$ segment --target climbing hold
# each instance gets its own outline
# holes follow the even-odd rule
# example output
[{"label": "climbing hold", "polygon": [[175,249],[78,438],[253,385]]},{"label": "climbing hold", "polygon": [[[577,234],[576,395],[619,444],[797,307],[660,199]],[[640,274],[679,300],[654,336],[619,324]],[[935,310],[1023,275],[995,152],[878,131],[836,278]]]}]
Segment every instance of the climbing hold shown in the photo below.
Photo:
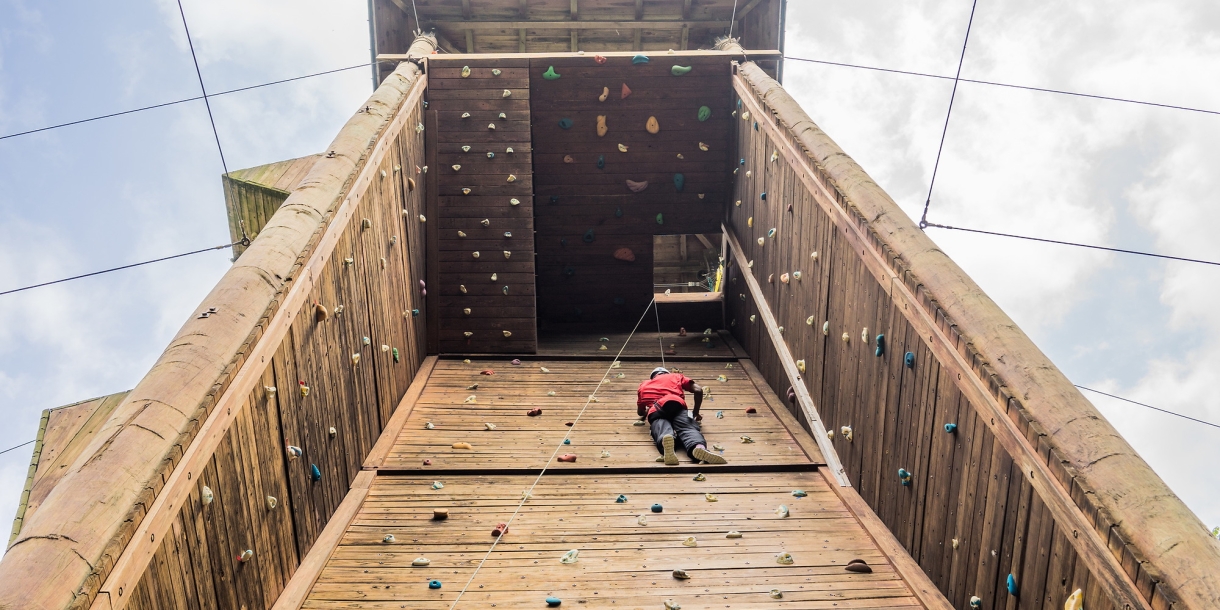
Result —
[{"label": "climbing hold", "polygon": [[621,494],[616,498],[615,502],[618,503],[626,503],[628,499],[626,495]]},{"label": "climbing hold", "polygon": [[661,513],[663,510],[663,506],[659,503],[655,503],[651,505],[651,511],[654,513]]},{"label": "climbing hold", "polygon": [[806,369],[806,365],[804,360],[796,360],[796,366],[799,372],[804,373]]},{"label": "climbing hold", "polygon": [[603,87],[603,92],[598,98],[599,102],[604,102],[608,99],[609,91],[608,87]]},{"label": "climbing hold", "polygon": [[673,181],[677,192],[681,192],[684,188],[685,178],[682,173],[675,173],[673,177]]},{"label": "climbing hold", "polygon": [[511,256],[511,251],[509,251],[505,250],[507,251],[502,251],[503,254],[505,259],[509,259]]},{"label": "climbing hold", "polygon": [[856,558],[850,561],[845,567],[846,571],[857,573],[872,573],[872,569],[864,560]]},{"label": "climbing hold", "polygon": [[502,330],[502,334],[505,338],[509,338],[512,334],[511,331],[505,330],[503,332]]},{"label": "climbing hold", "polygon": [[912,477],[911,473],[903,468],[898,469],[898,476],[900,483],[904,486],[911,486]]},{"label": "climbing hold", "polygon": [[749,321],[752,323],[756,322],[757,316],[752,314],[749,318]]},{"label": "climbing hold", "polygon": [[791,565],[794,563],[794,559],[791,554],[786,552],[779,555],[776,560],[778,564],[785,565]]},{"label": "climbing hold", "polygon": [[471,150],[471,146],[467,145],[463,145],[460,149],[464,152],[468,152]]},{"label": "climbing hold", "polygon": [[497,426],[495,424],[489,423],[485,423],[485,428],[487,431],[491,431],[495,430]]},{"label": "climbing hold", "polygon": [[512,238],[512,233],[509,231],[507,231],[502,235],[506,238]]},{"label": "climbing hold", "polygon": [[671,74],[675,76],[680,76],[685,75],[691,72],[693,68],[690,66],[683,66],[675,65],[671,67]]},{"label": "climbing hold", "polygon": [[358,365],[360,360],[361,355],[359,353],[355,353],[351,355],[351,360],[353,365]]},{"label": "climbing hold", "polygon": [[204,485],[201,489],[201,500],[204,506],[208,505],[214,500],[214,495],[211,489]]},{"label": "climbing hold", "polygon": [[426,422],[424,426],[424,429],[430,430],[435,428],[435,425],[431,422]]},{"label": "climbing hold", "polygon": [[489,123],[488,125],[488,129],[491,130],[495,130],[496,128],[495,124],[493,123]]},{"label": "climbing hold", "polygon": [[311,480],[315,482],[320,481],[321,477],[321,472],[319,468],[316,464],[311,464],[310,469],[310,476]]},{"label": "climbing hold", "polygon": [[498,523],[492,532],[492,535],[496,537],[500,537],[508,532],[508,525],[505,523]]},{"label": "climbing hold", "polygon": [[748,407],[745,412],[747,414],[756,414],[758,410],[754,407]]},{"label": "climbing hold", "polygon": [[707,106],[701,106],[697,112],[697,118],[700,122],[704,122],[708,120],[711,116],[711,109]]},{"label": "climbing hold", "polygon": [[767,235],[768,238],[774,238],[774,235],[775,237],[777,231],[776,228],[772,228],[768,230]]},{"label": "climbing hold", "polygon": [[467,112],[464,112],[461,116],[460,118],[465,119],[469,118],[472,116],[471,113]]},{"label": "climbing hold", "polygon": [[689,574],[684,570],[680,569],[676,569],[672,571],[672,578],[680,580],[685,580],[690,579]]},{"label": "climbing hold", "polygon": [[574,454],[563,454],[556,459],[560,462],[573,463],[577,461],[577,456]]},{"label": "climbing hold", "polygon": [[850,340],[850,335],[846,332],[844,332],[841,337],[841,338],[844,343],[848,343]]},{"label": "climbing hold", "polygon": [[566,437],[563,441],[563,444],[566,445],[570,445],[571,443],[570,439],[566,439]]},{"label": "climbing hold", "polygon": [[619,152],[624,153],[628,152],[628,146],[620,143],[616,146],[619,151]]},{"label": "climbing hold", "polygon": [[392,353],[393,361],[396,363],[400,362],[400,356],[398,348],[394,347],[396,348],[392,348]]},{"label": "climbing hold", "polygon": [[254,554],[253,550],[247,549],[237,556],[236,560],[241,563],[244,563],[248,561],[252,558]]},{"label": "climbing hold", "polygon": [[647,516],[644,514],[642,514],[637,517],[637,524],[641,526],[646,526],[648,523]]},{"label": "climbing hold", "polygon": [[595,241],[595,237],[593,229],[589,229],[582,237],[582,241],[586,243],[592,243]]},{"label": "climbing hold", "polygon": [[542,415],[542,410],[539,408],[535,408],[527,411],[527,416],[534,417]]},{"label": "climbing hold", "polygon": [[1064,606],[1064,610],[1083,610],[1083,595],[1081,589],[1076,589],[1065,601]]},{"label": "climbing hold", "polygon": [[544,79],[549,80],[554,80],[558,79],[562,76],[555,72],[553,66],[549,66],[547,70],[542,75]]},{"label": "climbing hold", "polygon": [[307,397],[310,389],[308,385],[303,381],[299,381],[300,391],[302,398]]},{"label": "climbing hold", "polygon": [[759,125],[757,121],[756,120],[753,124],[753,129],[756,131],[760,130],[759,129]]},{"label": "climbing hold", "polygon": [[431,461],[430,459],[427,459],[423,460],[423,465],[426,466],[430,466],[432,462]]},{"label": "climbing hold", "polygon": [[572,564],[578,562],[579,549],[573,549],[568,551],[561,557],[560,562],[564,564]]},{"label": "climbing hold", "polygon": [[884,334],[878,334],[875,339],[875,357],[881,357],[885,352],[885,339]]},{"label": "climbing hold", "polygon": [[868,328],[864,327],[861,334],[861,341],[864,342],[868,342],[869,338]]},{"label": "climbing hold", "polygon": [[571,128],[574,124],[573,120],[569,118],[563,118],[558,121],[558,126],[562,129],[566,130]]},{"label": "climbing hold", "polygon": [[487,158],[492,159],[495,157],[495,153],[490,151],[486,153]]},{"label": "climbing hold", "polygon": [[735,539],[742,538],[742,534],[737,531],[729,531],[726,535],[726,539]]},{"label": "climbing hold", "polygon": [[502,291],[503,294],[507,296],[509,293],[509,287],[507,286],[503,286]]},{"label": "climbing hold", "polygon": [[461,167],[461,165],[457,164],[455,164],[451,166],[452,168],[455,172],[460,171]]},{"label": "climbing hold", "polygon": [[770,159],[771,162],[776,162],[778,159],[778,152],[774,150],[771,154]]},{"label": "climbing hold", "polygon": [[466,78],[470,76],[471,74],[471,68],[468,66],[463,66],[461,70],[461,76],[462,78]]},{"label": "climbing hold", "polygon": [[769,592],[769,596],[774,599],[782,599],[783,595],[782,591],[778,589],[773,589]]},{"label": "climbing hold", "polygon": [[[762,247],[765,243],[765,238],[761,237],[757,238],[757,243]],[[774,283],[770,281],[769,279],[769,283]]]},{"label": "climbing hold", "polygon": [[499,69],[493,69],[491,72],[493,76],[500,76],[503,72]]},{"label": "climbing hold", "polygon": [[665,600],[663,604],[665,609],[666,610],[681,610],[681,606],[676,602],[672,600]]},{"label": "climbing hold", "polygon": [[[434,509],[432,519],[438,521],[444,520],[448,519],[449,515],[448,509]],[[434,489],[439,489],[444,486],[437,481],[434,485]],[[436,485],[440,485],[440,487],[436,487]]]},{"label": "climbing hold", "polygon": [[797,280],[801,280],[802,275],[801,271],[797,270],[792,272],[792,278]]},{"label": "climbing hold", "polygon": [[722,411],[717,411],[715,417],[718,419],[723,419],[724,417],[724,412]]},{"label": "climbing hold", "polygon": [[507,120],[507,114],[503,112],[499,113],[499,114],[497,118],[503,120]]},{"label": "climbing hold", "polygon": [[[382,542],[385,543],[392,543],[396,540],[393,534],[387,534],[383,537]],[[421,565],[425,565],[427,564],[423,564]]]},{"label": "climbing hold", "polygon": [[596,132],[599,137],[603,137],[608,132],[608,128],[605,115],[598,115],[596,122]]},{"label": "climbing hold", "polygon": [[511,147],[507,147],[505,152],[507,153],[505,154],[510,154],[514,153],[514,149]]},{"label": "climbing hold", "polygon": [[507,182],[511,183],[516,182],[517,178],[514,174],[510,174],[507,178]]},{"label": "climbing hold", "polygon": [[650,116],[646,122],[646,131],[651,134],[658,134],[660,130],[659,123],[655,116]]},{"label": "climbing hold", "polygon": [[641,192],[647,188],[649,184],[648,181],[639,181],[639,182],[627,179],[626,184],[629,190],[634,193],[637,193]]},{"label": "climbing hold", "polygon": [[434,481],[431,486],[431,489],[436,490],[442,489],[444,486],[442,482],[438,481]]},{"label": "climbing hold", "polygon": [[425,567],[431,564],[429,559],[423,557],[419,557],[412,561],[412,566],[417,567]]},{"label": "climbing hold", "polygon": [[646,55],[640,54],[636,54],[632,59],[632,64],[635,65],[645,64],[649,63],[649,59]]},{"label": "climbing hold", "polygon": [[318,323],[326,320],[328,316],[328,311],[326,307],[319,303],[315,303],[315,319]]},{"label": "climbing hold", "polygon": [[454,442],[451,447],[454,449],[472,450],[473,448],[471,444],[467,442]]},{"label": "climbing hold", "polygon": [[480,253],[479,251],[475,251],[473,252],[472,253],[472,257],[476,259],[480,258]]},{"label": "climbing hold", "polygon": [[753,218],[752,216],[747,218],[747,226],[752,228],[753,224]]},{"label": "climbing hold", "polygon": [[300,447],[290,445],[286,445],[286,450],[287,456],[290,461],[299,458],[303,453]]},{"label": "climbing hold", "polygon": [[559,598],[551,596],[546,598],[545,601],[548,607],[555,607],[559,606],[563,601]]},{"label": "climbing hold", "polygon": [[473,191],[468,187],[462,187],[461,191],[464,195],[468,195]]},{"label": "climbing hold", "polygon": [[1010,573],[1007,577],[1006,582],[1006,587],[1009,594],[1014,597],[1018,597],[1019,591],[1016,580],[1014,575]]},{"label": "climbing hold", "polygon": [[682,545],[688,547],[696,547],[698,546],[696,538],[693,536],[689,536],[682,541]]},{"label": "climbing hold", "polygon": [[790,283],[790,277],[788,273],[785,273],[781,274],[780,279],[781,283],[788,284]]},{"label": "climbing hold", "polygon": [[764,201],[766,201],[767,197],[767,193],[765,191],[760,194],[760,199]]},{"label": "climbing hold", "polygon": [[[597,167],[600,169],[604,169],[605,165],[605,155],[599,155],[597,162]],[[617,215],[621,217],[621,211],[620,209]]]},{"label": "climbing hold", "polygon": [[511,198],[509,202],[511,206],[516,206],[520,205],[520,200],[516,198]]},{"label": "climbing hold", "polygon": [[632,94],[632,90],[628,87],[626,83],[623,82],[621,90],[621,99],[625,99]]},{"label": "climbing hold", "polygon": [[329,437],[331,438],[335,438],[337,434],[337,429],[333,426],[331,426],[328,431]]},{"label": "climbing hold", "polygon": [[717,502],[718,500],[717,496],[711,493],[705,493],[705,500],[708,502]]},{"label": "climbing hold", "polygon": [[548,373],[551,371],[546,367],[540,367],[540,371],[544,373]]},{"label": "climbing hold", "polygon": [[979,597],[975,596],[971,596],[969,603],[970,607],[977,609],[982,607],[982,601]]},{"label": "climbing hold", "polygon": [[946,433],[954,433],[957,429],[957,424],[953,423],[944,423],[944,429]]},{"label": "climbing hold", "polygon": [[844,438],[846,440],[850,442],[853,440],[854,436],[852,428],[849,426],[842,426],[840,429],[840,433]]},{"label": "climbing hold", "polygon": [[600,454],[601,459],[609,458],[611,453],[607,450],[602,450]]},{"label": "climbing hold", "polygon": [[467,237],[467,234],[463,231],[459,230],[457,233],[457,234],[459,238],[463,238]]},{"label": "climbing hold", "polygon": [[790,511],[786,505],[781,505],[776,509],[775,514],[780,518],[788,518],[790,515]]},{"label": "climbing hold", "polygon": [[439,589],[443,586],[440,580],[434,580],[429,580],[428,585],[429,589]]},{"label": "climbing hold", "polygon": [[807,497],[807,492],[797,489],[799,490],[793,490],[790,494],[794,497],[800,498]]},{"label": "climbing hold", "polygon": [[664,224],[663,215],[662,213],[658,213],[656,216],[656,221],[658,225],[662,225]]}]

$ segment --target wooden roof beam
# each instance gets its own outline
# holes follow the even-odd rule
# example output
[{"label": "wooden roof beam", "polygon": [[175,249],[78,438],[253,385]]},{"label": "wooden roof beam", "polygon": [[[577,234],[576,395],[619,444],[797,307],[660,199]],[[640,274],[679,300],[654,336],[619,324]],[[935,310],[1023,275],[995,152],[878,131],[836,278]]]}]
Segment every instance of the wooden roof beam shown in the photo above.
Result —
[{"label": "wooden roof beam", "polygon": [[752,0],[742,7],[741,10],[737,13],[736,20],[739,21],[745,18],[748,13],[758,6],[763,0]]},{"label": "wooden roof beam", "polygon": [[610,21],[583,20],[577,21],[472,21],[432,21],[427,24],[432,27],[460,30],[505,30],[526,29],[530,30],[553,29],[630,29],[679,30],[685,27],[713,29],[727,28],[731,22],[712,20],[656,20]]}]

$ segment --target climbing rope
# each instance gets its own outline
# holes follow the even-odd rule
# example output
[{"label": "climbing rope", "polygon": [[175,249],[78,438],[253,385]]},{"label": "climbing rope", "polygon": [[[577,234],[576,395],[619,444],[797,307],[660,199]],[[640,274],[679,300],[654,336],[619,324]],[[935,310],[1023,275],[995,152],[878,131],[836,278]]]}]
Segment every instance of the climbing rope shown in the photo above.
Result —
[{"label": "climbing rope", "polygon": [[665,353],[662,339],[661,328],[659,318],[659,309],[654,295],[652,306],[655,313],[657,324],[657,336],[662,366],[666,366],[664,357]]},{"label": "climbing rope", "polygon": [[[655,308],[656,302],[655,296],[643,312],[640,318],[593,391],[587,398],[582,408],[544,466],[528,489],[522,495],[521,499],[513,513],[505,524],[505,532],[510,527],[526,501],[531,497],[533,491],[567,441],[589,405],[595,398],[597,393],[603,385],[647,314],[650,308]],[[472,574],[450,606],[450,610],[454,609],[496,547],[503,536],[498,536],[485,555],[480,561]],[[660,342],[659,329],[659,316],[658,319],[658,339]]]}]

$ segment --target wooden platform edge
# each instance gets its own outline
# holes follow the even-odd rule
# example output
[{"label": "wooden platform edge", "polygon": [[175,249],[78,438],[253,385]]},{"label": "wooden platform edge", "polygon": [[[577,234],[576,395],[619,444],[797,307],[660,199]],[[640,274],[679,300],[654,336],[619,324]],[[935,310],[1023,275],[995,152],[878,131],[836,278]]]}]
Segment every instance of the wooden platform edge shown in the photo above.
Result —
[{"label": "wooden platform edge", "polygon": [[822,475],[845,506],[870,537],[879,550],[886,556],[895,570],[923,605],[930,610],[953,610],[953,606],[940,591],[892,533],[876,515],[854,488],[837,485],[832,475],[827,470],[821,470]]},{"label": "wooden platform edge", "polygon": [[298,610],[304,603],[321,573],[341,541],[347,529],[355,518],[363,504],[376,473],[366,470],[358,473],[353,481],[351,488],[301,562],[272,607],[272,610]]},{"label": "wooden platform edge", "polygon": [[813,429],[814,440],[818,445],[824,459],[839,486],[851,486],[838,455],[826,435],[826,430],[809,390],[801,381],[801,377],[791,353],[779,330],[775,317],[758,283],[734,233],[726,226],[722,224],[722,230],[728,242],[733,256],[741,271],[753,299],[758,306],[760,317],[787,377],[797,395],[798,403]]},{"label": "wooden platform edge", "polygon": [[423,360],[410,385],[378,439],[361,465],[364,470],[375,470],[382,467],[389,452],[393,446],[406,423],[417,401],[422,394],[430,376],[436,365],[438,357],[434,355],[427,357]]},{"label": "wooden platform edge", "polygon": [[816,442],[795,417],[781,401],[771,387],[767,383],[764,377],[751,360],[743,358],[738,361],[742,369],[779,420],[781,424],[811,461],[822,466],[826,466],[826,460]]}]

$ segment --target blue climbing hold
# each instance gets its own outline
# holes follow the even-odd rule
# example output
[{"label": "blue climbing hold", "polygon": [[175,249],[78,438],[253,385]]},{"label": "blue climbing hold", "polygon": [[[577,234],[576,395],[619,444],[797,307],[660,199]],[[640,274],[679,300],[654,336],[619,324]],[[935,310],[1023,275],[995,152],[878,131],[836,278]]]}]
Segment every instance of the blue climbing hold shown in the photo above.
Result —
[{"label": "blue climbing hold", "polygon": [[320,481],[321,477],[321,472],[319,468],[316,464],[311,464],[310,471],[310,479],[315,482]]},{"label": "blue climbing hold", "polygon": [[412,314],[412,317],[418,317],[419,313],[419,310],[417,309],[413,309],[411,310]]},{"label": "blue climbing hold", "polygon": [[744,158],[740,158],[739,163],[739,165],[745,166],[746,161]]},{"label": "blue climbing hold", "polygon": [[954,423],[944,423],[944,429],[946,433],[954,433],[957,429],[957,425]]},{"label": "blue climbing hold", "polygon": [[615,216],[621,218],[623,215],[621,208],[616,208]]},{"label": "blue climbing hold", "polygon": [[560,242],[561,246],[565,246],[567,245],[567,241],[566,238],[561,238]]},{"label": "blue climbing hold", "polygon": [[900,482],[903,486],[911,486],[912,477],[911,473],[907,471],[903,468],[898,469],[898,475]]},{"label": "blue climbing hold", "polygon": [[884,334],[878,334],[876,337],[876,342],[875,357],[881,357],[885,352],[885,339]]},{"label": "blue climbing hold", "polygon": [[620,306],[625,305],[625,299],[621,297],[617,297],[613,299],[613,304],[617,306]]},{"label": "blue climbing hold", "polygon": [[674,173],[673,180],[675,187],[678,192],[682,191],[684,187],[684,175],[681,173]]},{"label": "blue climbing hold", "polygon": [[429,589],[439,589],[443,586],[440,580],[434,580],[429,580],[428,585]]},{"label": "blue climbing hold", "polygon": [[575,273],[575,268],[571,266],[568,266],[564,268],[563,272],[565,276],[573,276]]},{"label": "blue climbing hold", "polygon": [[559,201],[559,197],[557,196],[552,195],[550,198],[550,203],[553,204],[557,204]]},{"label": "blue climbing hold", "polygon": [[571,443],[570,439],[564,439],[563,444],[566,445],[570,445]]},{"label": "blue climbing hold", "polygon": [[753,124],[753,128],[756,132],[757,131],[759,130],[759,126],[758,122],[754,122]]},{"label": "blue climbing hold", "polygon": [[793,490],[791,493],[792,496],[799,498],[807,497],[807,492],[797,489],[799,490]]},{"label": "blue climbing hold", "polygon": [[604,155],[599,155],[597,162],[597,167],[600,169],[604,169],[605,165],[605,159]]},{"label": "blue climbing hold", "polygon": [[583,235],[582,240],[586,243],[593,243],[595,240],[593,229],[590,229]]},{"label": "blue climbing hold", "polygon": [[561,599],[553,596],[551,596],[546,598],[546,603],[548,607],[558,607],[562,603]]},{"label": "blue climbing hold", "polygon": [[559,127],[566,130],[571,128],[574,124],[573,120],[569,118],[563,118],[558,121]]},{"label": "blue climbing hold", "polygon": [[662,505],[658,503],[654,503],[651,507],[651,511],[654,513],[660,513],[664,510]]},{"label": "blue climbing hold", "polygon": [[742,101],[739,97],[736,101],[736,108],[738,109],[742,108]]},{"label": "blue climbing hold", "polygon": [[616,503],[626,503],[627,501],[627,496],[622,494],[621,494],[615,499]]},{"label": "blue climbing hold", "polygon": [[915,363],[915,355],[911,352],[906,352],[904,359],[904,363],[907,368],[913,368]]},{"label": "blue climbing hold", "polygon": [[1013,574],[1010,573],[1007,577],[1006,585],[1008,593],[1012,596],[1017,597],[1019,592],[1016,580]]},{"label": "blue climbing hold", "polygon": [[762,192],[760,196],[760,199],[764,201],[767,199],[767,194],[766,192]]},{"label": "blue climbing hold", "polygon": [[640,54],[636,54],[632,59],[632,64],[635,65],[647,64],[650,60],[646,55]]}]

